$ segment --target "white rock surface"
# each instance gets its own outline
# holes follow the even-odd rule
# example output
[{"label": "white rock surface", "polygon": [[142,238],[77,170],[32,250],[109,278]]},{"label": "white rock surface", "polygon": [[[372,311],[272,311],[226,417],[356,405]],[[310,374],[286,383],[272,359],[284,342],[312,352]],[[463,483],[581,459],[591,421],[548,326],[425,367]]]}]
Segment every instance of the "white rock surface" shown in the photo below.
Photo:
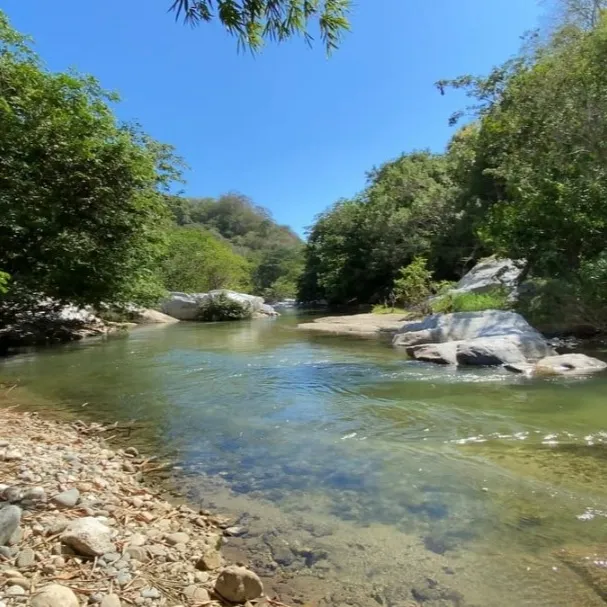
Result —
[{"label": "white rock surface", "polygon": [[454,294],[461,293],[483,293],[495,288],[503,287],[510,291],[514,291],[523,268],[523,263],[514,261],[510,259],[501,259],[494,256],[488,258],[482,259],[467,273],[460,279],[455,288],[449,292]]},{"label": "white rock surface", "polygon": [[544,375],[550,374],[559,375],[582,375],[602,371],[607,368],[607,363],[580,353],[573,353],[546,357],[537,362],[533,370],[533,374]]},{"label": "white rock surface", "polygon": [[407,353],[418,360],[444,364],[475,365],[496,365],[522,363],[538,360],[555,353],[540,333],[531,327],[523,317],[513,312],[496,310],[488,310],[481,312],[467,312],[431,315],[422,320],[405,323],[394,337],[393,342],[394,346],[407,348]]},{"label": "white rock surface", "polygon": [[115,547],[111,540],[111,530],[94,517],[84,517],[71,522],[62,534],[60,539],[62,543],[71,547],[79,554],[90,556],[100,556],[106,553],[115,552]]}]

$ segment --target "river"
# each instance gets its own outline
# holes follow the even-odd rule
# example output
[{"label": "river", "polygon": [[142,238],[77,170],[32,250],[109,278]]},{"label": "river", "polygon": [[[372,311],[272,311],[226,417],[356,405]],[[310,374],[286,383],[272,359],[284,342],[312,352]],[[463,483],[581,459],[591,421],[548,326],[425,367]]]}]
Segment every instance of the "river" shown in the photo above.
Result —
[{"label": "river", "polygon": [[245,535],[228,540],[226,553],[238,555],[260,571],[270,588],[290,600],[316,606],[448,607],[577,606],[604,605],[607,571],[607,457],[607,374],[582,380],[530,380],[498,370],[459,371],[406,360],[402,354],[379,342],[308,334],[297,330],[295,314],[277,320],[140,328],[123,337],[79,343],[15,356],[0,364],[0,380],[17,381],[32,395],[30,406],[47,407],[97,421],[138,420],[132,440],[178,466],[171,481],[195,503],[233,515]]}]

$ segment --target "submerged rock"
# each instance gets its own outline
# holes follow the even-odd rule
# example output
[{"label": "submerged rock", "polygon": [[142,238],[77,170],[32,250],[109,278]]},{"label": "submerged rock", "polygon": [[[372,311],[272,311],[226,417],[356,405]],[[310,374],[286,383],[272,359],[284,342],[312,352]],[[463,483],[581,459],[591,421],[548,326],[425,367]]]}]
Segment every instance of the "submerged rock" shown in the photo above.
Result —
[{"label": "submerged rock", "polygon": [[607,369],[607,363],[583,354],[577,354],[566,354],[546,357],[537,362],[533,369],[533,373],[539,375],[580,375],[592,373]]},{"label": "submerged rock", "polygon": [[261,580],[255,573],[244,567],[236,566],[229,566],[221,572],[215,584],[215,591],[224,598],[235,603],[241,603],[258,598],[263,594],[263,586]]}]

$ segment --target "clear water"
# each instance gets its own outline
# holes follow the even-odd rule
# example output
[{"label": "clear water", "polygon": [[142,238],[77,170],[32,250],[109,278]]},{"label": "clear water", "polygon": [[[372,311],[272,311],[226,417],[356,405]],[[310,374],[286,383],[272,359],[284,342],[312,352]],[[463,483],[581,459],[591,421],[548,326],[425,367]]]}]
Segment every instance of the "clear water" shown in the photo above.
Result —
[{"label": "clear water", "polygon": [[607,567],[607,491],[607,375],[581,380],[529,380],[497,370],[460,371],[409,361],[385,344],[366,340],[312,335],[296,330],[296,317],[288,315],[276,321],[205,325],[188,323],[139,329],[124,337],[78,344],[15,356],[0,365],[0,380],[18,381],[44,405],[105,421],[137,419],[134,441],[144,444],[148,451],[174,460],[183,468],[175,482],[200,503],[238,515],[247,535],[229,542],[228,548],[246,556],[280,595],[314,605],[536,606],[603,605],[607,590],[602,573]]}]

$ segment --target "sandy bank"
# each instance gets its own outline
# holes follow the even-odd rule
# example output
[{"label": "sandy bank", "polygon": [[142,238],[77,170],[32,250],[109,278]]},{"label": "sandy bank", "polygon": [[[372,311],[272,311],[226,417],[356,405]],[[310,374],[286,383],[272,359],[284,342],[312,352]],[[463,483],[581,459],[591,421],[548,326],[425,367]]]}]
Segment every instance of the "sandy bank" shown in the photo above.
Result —
[{"label": "sandy bank", "polygon": [[303,323],[298,325],[298,329],[330,334],[337,335],[351,335],[361,337],[373,338],[382,337],[391,338],[403,324],[407,318],[403,313],[387,314],[377,314],[367,313],[365,314],[359,314],[343,316],[336,316],[319,318],[311,322]]}]

